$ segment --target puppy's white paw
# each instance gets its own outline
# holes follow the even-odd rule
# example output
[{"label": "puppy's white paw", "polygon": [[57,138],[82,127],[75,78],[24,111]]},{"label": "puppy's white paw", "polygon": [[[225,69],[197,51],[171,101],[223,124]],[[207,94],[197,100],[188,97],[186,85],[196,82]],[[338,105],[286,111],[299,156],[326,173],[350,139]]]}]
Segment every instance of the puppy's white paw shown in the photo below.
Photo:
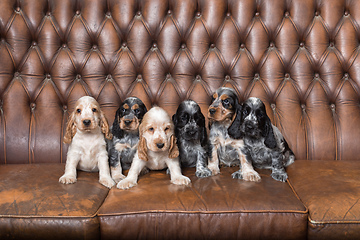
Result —
[{"label": "puppy's white paw", "polygon": [[77,181],[76,176],[70,175],[65,175],[65,174],[59,178],[59,182],[63,184],[72,184],[76,182]]},{"label": "puppy's white paw", "polygon": [[100,178],[99,181],[101,184],[110,189],[116,184],[114,180],[112,178],[108,177],[102,177],[104,178]]},{"label": "puppy's white paw", "polygon": [[209,164],[208,167],[209,169],[212,173],[212,175],[216,175],[220,174],[220,170],[219,166],[218,166],[214,164]]},{"label": "puppy's white paw", "polygon": [[130,179],[124,178],[126,179],[121,180],[117,185],[117,188],[125,190],[126,189],[128,189],[137,185],[137,182]]},{"label": "puppy's white paw", "polygon": [[124,179],[126,176],[120,173],[116,173],[118,174],[113,174],[112,177],[113,180],[117,183]]},{"label": "puppy's white paw", "polygon": [[178,176],[172,179],[171,182],[172,183],[176,185],[188,185],[192,182],[191,181],[188,177],[181,175],[179,176]]},{"label": "puppy's white paw", "polygon": [[261,181],[261,177],[260,176],[255,170],[250,170],[246,171],[243,171],[242,174],[242,178],[246,181],[259,182]]}]

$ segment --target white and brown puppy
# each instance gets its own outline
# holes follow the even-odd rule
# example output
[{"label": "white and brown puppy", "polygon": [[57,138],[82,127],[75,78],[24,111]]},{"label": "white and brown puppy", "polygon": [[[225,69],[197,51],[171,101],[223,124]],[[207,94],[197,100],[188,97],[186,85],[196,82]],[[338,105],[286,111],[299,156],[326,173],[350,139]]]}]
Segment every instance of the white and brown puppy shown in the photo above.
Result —
[{"label": "white and brown puppy", "polygon": [[70,144],[67,154],[67,158],[64,175],[59,180],[60,183],[67,184],[75,183],[77,180],[77,169],[85,171],[94,172],[99,171],[99,182],[103,185],[110,188],[116,184],[110,176],[108,157],[105,138],[110,139],[112,138],[106,118],[102,111],[101,111],[99,103],[92,97],[88,96],[83,96],[76,103],[75,109],[70,116],[64,137],[64,143]]},{"label": "white and brown puppy", "polygon": [[113,135],[113,139],[108,141],[108,145],[109,159],[111,174],[112,178],[117,182],[125,178],[122,171],[130,168],[133,158],[137,149],[139,138],[139,133],[138,129],[143,117],[147,110],[146,106],[144,104],[139,98],[135,97],[127,97],[124,101],[120,106],[116,112],[114,121],[112,126],[111,131]]},{"label": "white and brown puppy", "polygon": [[[251,171],[254,171],[252,167],[259,168],[271,169],[272,171],[271,175],[274,180],[285,182],[288,178],[285,168],[294,162],[295,158],[294,154],[278,128],[272,124],[266,112],[266,109],[264,104],[259,98],[251,97],[242,104],[237,106],[237,111],[236,118],[228,130],[228,132],[231,137],[245,143],[241,148],[241,150],[246,157],[246,163],[251,166]],[[242,173],[244,174],[244,169]]]},{"label": "white and brown puppy", "polygon": [[130,169],[126,178],[120,181],[117,185],[118,188],[123,189],[128,189],[136,185],[140,172],[145,168],[152,170],[161,170],[167,167],[169,171],[171,179],[171,183],[178,185],[186,185],[190,184],[190,179],[187,177],[182,175],[179,160],[179,151],[176,143],[176,139],[174,133],[174,126],[170,117],[165,110],[159,107],[153,107],[145,114],[139,128],[139,136],[140,138],[137,152],[136,152]]}]

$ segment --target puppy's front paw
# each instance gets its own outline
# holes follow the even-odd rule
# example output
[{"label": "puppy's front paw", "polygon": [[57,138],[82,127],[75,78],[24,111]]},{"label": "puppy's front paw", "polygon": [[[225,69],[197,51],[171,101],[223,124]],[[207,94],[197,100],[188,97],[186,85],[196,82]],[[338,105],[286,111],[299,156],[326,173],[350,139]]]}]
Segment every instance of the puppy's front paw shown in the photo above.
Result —
[{"label": "puppy's front paw", "polygon": [[181,175],[182,176],[178,176],[172,179],[171,182],[172,183],[176,185],[188,185],[192,182],[191,181],[188,177]]},{"label": "puppy's front paw", "polygon": [[76,176],[69,175],[65,175],[65,173],[63,176],[59,178],[59,182],[63,184],[72,184],[76,182],[77,181]]},{"label": "puppy's front paw", "polygon": [[259,174],[254,170],[250,170],[248,171],[244,171],[242,172],[242,176],[245,181],[260,182],[261,180],[261,178]]},{"label": "puppy's front paw", "polygon": [[118,174],[113,174],[112,177],[116,183],[120,182],[121,180],[125,178],[125,177],[126,176],[121,173],[116,173]]},{"label": "puppy's front paw", "polygon": [[109,177],[102,177],[104,178],[100,178],[99,181],[102,185],[110,189],[115,185],[115,183],[113,179]]},{"label": "puppy's front paw", "polygon": [[126,179],[121,180],[117,185],[117,188],[125,190],[126,189],[128,189],[137,185],[137,182],[130,179],[124,178]]},{"label": "puppy's front paw", "polygon": [[239,170],[237,171],[232,174],[232,178],[237,179],[243,179],[242,173],[241,170]]},{"label": "puppy's front paw", "polygon": [[219,166],[218,166],[214,164],[209,164],[208,167],[209,169],[212,173],[212,175],[218,175],[220,173],[220,169]]},{"label": "puppy's front paw", "polygon": [[288,176],[286,172],[273,172],[271,175],[272,178],[278,181],[285,182],[287,180]]},{"label": "puppy's front paw", "polygon": [[205,168],[197,169],[195,173],[195,175],[199,178],[203,178],[208,177],[212,175],[212,171],[206,167]]}]

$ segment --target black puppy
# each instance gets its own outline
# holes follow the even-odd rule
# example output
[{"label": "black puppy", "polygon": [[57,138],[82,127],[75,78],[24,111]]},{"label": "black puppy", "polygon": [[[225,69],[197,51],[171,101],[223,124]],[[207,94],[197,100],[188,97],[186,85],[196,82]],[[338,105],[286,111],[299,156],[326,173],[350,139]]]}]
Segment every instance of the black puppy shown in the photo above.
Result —
[{"label": "black puppy", "polygon": [[207,168],[208,160],[208,142],[206,130],[205,125],[205,118],[201,111],[199,105],[194,101],[190,100],[186,100],[181,103],[178,108],[176,114],[174,114],[172,118],[175,126],[175,135],[177,139],[177,143],[179,150],[179,154],[181,167],[196,167],[196,171],[195,175],[198,177],[207,177],[212,175],[211,171]]},{"label": "black puppy", "polygon": [[276,180],[284,182],[287,180],[287,174],[285,168],[294,162],[295,158],[294,154],[278,128],[272,124],[266,112],[265,105],[259,98],[251,97],[242,104],[237,106],[236,117],[231,126],[229,127],[228,132],[230,136],[236,139],[242,139],[244,142],[244,146],[240,149],[246,157],[247,162],[256,168],[263,168],[272,170],[271,176]]},{"label": "black puppy", "polygon": [[117,182],[126,177],[122,173],[123,168],[125,170],[130,168],[134,155],[136,151],[139,139],[139,133],[138,128],[144,115],[147,111],[147,109],[143,102],[138,98],[134,97],[130,97],[125,99],[116,112],[114,121],[111,130],[113,135],[113,139],[108,142],[109,164],[110,162],[111,174],[112,178]]}]

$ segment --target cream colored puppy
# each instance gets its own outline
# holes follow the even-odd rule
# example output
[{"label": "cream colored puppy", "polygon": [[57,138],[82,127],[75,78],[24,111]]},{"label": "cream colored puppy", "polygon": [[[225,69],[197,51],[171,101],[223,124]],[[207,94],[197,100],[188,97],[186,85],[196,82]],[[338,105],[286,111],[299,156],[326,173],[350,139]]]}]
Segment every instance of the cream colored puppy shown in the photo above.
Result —
[{"label": "cream colored puppy", "polygon": [[85,171],[94,172],[99,171],[99,182],[106,187],[110,188],[116,184],[111,177],[109,168],[108,155],[106,147],[105,137],[111,140],[112,136],[109,130],[109,125],[102,111],[101,111],[99,103],[93,98],[85,95],[78,100],[74,111],[70,116],[67,126],[64,138],[64,143],[68,143],[70,144],[67,155],[67,158],[64,175],[59,180],[60,183],[67,184],[75,183],[77,180],[77,169]]},{"label": "cream colored puppy", "polygon": [[187,185],[191,182],[189,178],[182,175],[179,160],[179,151],[176,143],[176,139],[174,133],[174,126],[170,117],[165,110],[159,107],[152,107],[144,116],[142,122],[139,127],[139,144],[129,171],[127,177],[118,183],[117,187],[121,189],[128,189],[136,185],[140,172],[145,168],[152,170],[159,170],[164,169],[167,167],[169,171],[171,179],[171,183],[178,185]]}]

